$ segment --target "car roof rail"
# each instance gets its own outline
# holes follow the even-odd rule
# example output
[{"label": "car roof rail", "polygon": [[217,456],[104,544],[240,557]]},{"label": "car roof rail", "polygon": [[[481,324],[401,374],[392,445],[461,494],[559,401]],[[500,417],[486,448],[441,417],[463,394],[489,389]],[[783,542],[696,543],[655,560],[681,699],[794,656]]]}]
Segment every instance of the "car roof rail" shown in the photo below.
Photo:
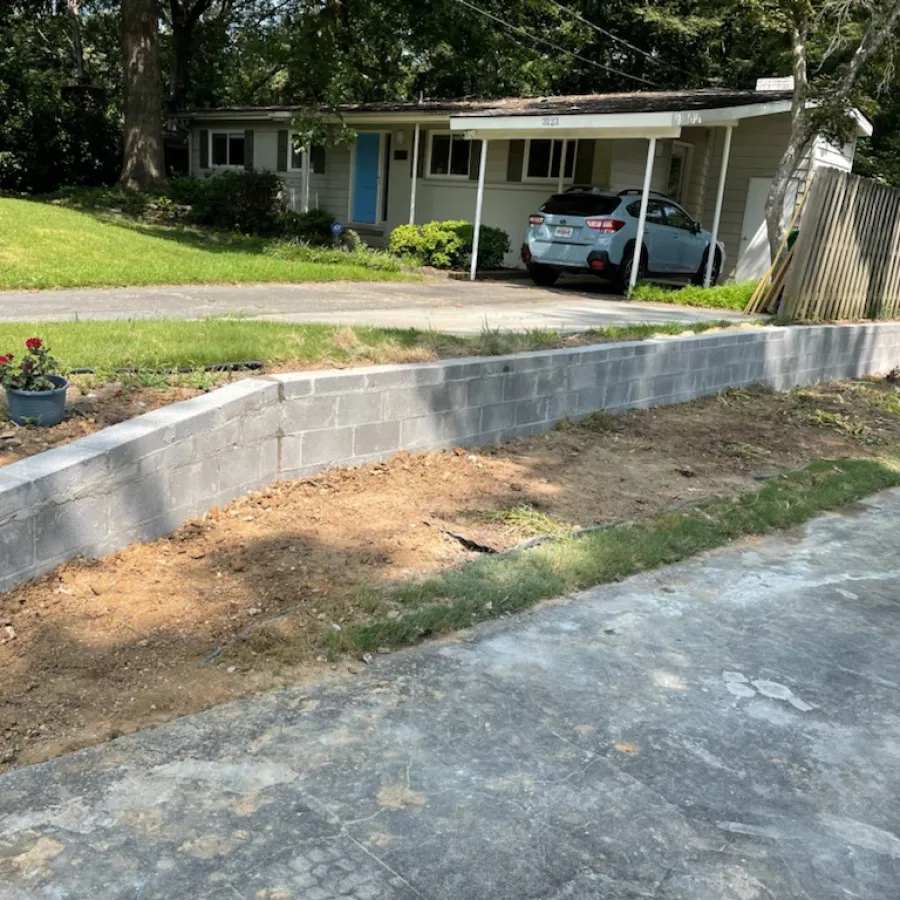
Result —
[{"label": "car roof rail", "polygon": [[582,193],[597,193],[608,194],[614,197],[614,193],[608,189],[593,185],[572,185],[564,189],[563,193],[579,192]]},{"label": "car roof rail", "polygon": [[[624,189],[618,192],[616,196],[637,195],[643,195],[643,189],[633,188],[628,189]],[[668,200],[674,203],[678,202],[674,200],[662,192],[650,190],[647,195]]]}]

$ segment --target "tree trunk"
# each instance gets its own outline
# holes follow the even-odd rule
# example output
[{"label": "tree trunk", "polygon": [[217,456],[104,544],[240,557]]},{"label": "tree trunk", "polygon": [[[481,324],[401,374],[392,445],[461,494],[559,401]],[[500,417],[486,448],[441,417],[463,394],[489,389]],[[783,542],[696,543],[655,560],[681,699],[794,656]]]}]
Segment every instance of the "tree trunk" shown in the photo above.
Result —
[{"label": "tree trunk", "polygon": [[119,182],[122,186],[134,189],[150,189],[165,179],[162,128],[162,95],[160,73],[157,0],[122,0],[122,28],[124,107],[124,152],[123,167]]},{"label": "tree trunk", "polygon": [[67,10],[70,18],[72,51],[75,76],[75,83],[79,85],[85,85],[88,81],[85,70],[83,45],[81,31],[80,7],[79,0],[67,0]]},{"label": "tree trunk", "polygon": [[797,18],[793,24],[791,36],[792,50],[792,69],[794,81],[794,92],[791,111],[791,136],[774,175],[765,206],[765,218],[771,258],[773,263],[785,236],[784,213],[784,203],[789,183],[799,163],[812,140],[807,103],[809,92],[807,69],[807,41],[809,24],[805,10],[797,9]]},{"label": "tree trunk", "polygon": [[173,21],[172,40],[172,52],[170,72],[170,85],[169,108],[172,112],[177,112],[186,108],[190,85],[190,72],[193,38],[191,30],[183,24],[177,27]]}]

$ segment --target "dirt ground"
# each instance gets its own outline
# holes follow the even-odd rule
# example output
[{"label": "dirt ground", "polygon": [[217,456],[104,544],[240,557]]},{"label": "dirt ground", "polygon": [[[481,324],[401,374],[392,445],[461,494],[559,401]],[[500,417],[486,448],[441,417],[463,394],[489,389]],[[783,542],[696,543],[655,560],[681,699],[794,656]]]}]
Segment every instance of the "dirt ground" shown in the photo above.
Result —
[{"label": "dirt ground", "polygon": [[[486,450],[402,454],[387,462],[275,485],[209,515],[152,544],[136,545],[98,561],[72,561],[43,578],[0,597],[0,767],[31,763],[222,702],[311,677],[361,671],[359,660],[326,660],[324,647],[328,631],[370,615],[365,592],[350,591],[452,566],[477,555],[476,544],[503,550],[533,535],[565,533],[574,526],[646,519],[664,509],[716,495],[731,495],[756,489],[772,474],[802,467],[813,458],[875,455],[900,441],[900,389],[889,383],[852,382],[780,394],[740,390],[693,403],[566,424],[552,433]],[[252,639],[261,624],[287,610],[305,641],[288,660]]]},{"label": "dirt ground", "polygon": [[118,381],[95,385],[90,378],[74,377],[67,393],[67,418],[57,426],[46,428],[17,426],[5,417],[5,407],[0,413],[0,466],[8,465],[21,459],[70,442],[154,409],[198,395],[204,388],[188,384],[164,384],[157,386]]}]

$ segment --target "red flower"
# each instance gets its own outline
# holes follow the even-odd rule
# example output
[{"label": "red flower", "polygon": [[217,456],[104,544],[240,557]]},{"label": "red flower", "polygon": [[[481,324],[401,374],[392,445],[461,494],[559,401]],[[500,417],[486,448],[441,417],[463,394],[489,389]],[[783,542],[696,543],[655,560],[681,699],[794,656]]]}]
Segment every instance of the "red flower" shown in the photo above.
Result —
[{"label": "red flower", "polygon": [[13,358],[14,358],[12,354],[8,354],[4,355],[0,355],[0,365],[7,365],[12,362]]},{"label": "red flower", "polygon": [[37,337],[33,337],[26,340],[25,344],[26,348],[30,351],[35,351],[39,349],[43,346],[43,341]]}]

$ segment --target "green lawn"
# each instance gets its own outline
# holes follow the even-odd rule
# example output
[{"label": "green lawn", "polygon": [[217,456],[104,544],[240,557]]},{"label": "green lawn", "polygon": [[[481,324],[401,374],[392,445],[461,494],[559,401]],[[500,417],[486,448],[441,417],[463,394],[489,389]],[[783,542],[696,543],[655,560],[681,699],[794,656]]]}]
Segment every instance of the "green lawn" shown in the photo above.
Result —
[{"label": "green lawn", "polygon": [[[361,281],[408,278],[399,263],[382,254],[355,253],[343,256],[337,252],[295,249],[263,239],[141,224],[124,219],[102,219],[90,214],[46,203],[15,199],[0,199],[0,289],[26,289],[101,286],[128,286],[160,284]],[[303,256],[316,257],[312,262]]]},{"label": "green lawn", "polygon": [[[570,339],[554,331],[518,333],[492,331],[466,338],[412,329],[350,328],[319,324],[296,324],[250,321],[238,317],[195,320],[134,320],[0,323],[0,353],[22,354],[24,341],[33,335],[42,337],[49,345],[55,358],[66,368],[89,367],[103,372],[121,368],[145,370],[206,366],[229,362],[259,361],[266,365],[323,366],[357,363],[411,362],[450,356],[471,355],[493,355],[568,346]],[[618,339],[647,339],[656,334],[708,330],[726,323],[712,322],[693,325],[636,325],[588,331],[580,341],[594,343]]]},{"label": "green lawn", "polygon": [[698,307],[726,309],[742,312],[756,287],[757,281],[745,281],[738,283],[730,283],[708,288],[691,285],[681,288],[674,288],[648,282],[637,284],[631,299],[650,302],[667,303]]}]

